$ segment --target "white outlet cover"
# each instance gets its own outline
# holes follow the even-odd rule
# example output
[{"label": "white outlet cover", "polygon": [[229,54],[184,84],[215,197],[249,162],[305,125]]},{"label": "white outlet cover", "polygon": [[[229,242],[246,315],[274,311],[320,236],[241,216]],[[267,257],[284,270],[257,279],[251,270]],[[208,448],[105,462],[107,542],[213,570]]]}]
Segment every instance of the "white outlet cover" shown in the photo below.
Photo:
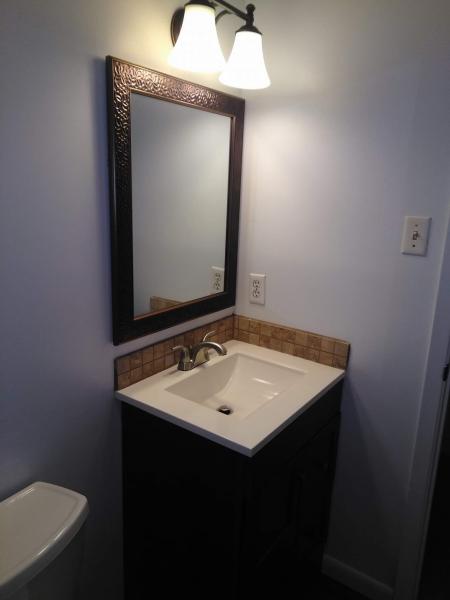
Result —
[{"label": "white outlet cover", "polygon": [[401,250],[402,254],[425,255],[427,249],[429,230],[431,219],[430,217],[405,216]]},{"label": "white outlet cover", "polygon": [[211,293],[214,294],[218,293],[223,292],[224,288],[224,268],[215,266],[211,266]]},{"label": "white outlet cover", "polygon": [[266,274],[262,274],[250,273],[249,278],[249,302],[254,304],[258,304],[265,305],[265,286]]}]

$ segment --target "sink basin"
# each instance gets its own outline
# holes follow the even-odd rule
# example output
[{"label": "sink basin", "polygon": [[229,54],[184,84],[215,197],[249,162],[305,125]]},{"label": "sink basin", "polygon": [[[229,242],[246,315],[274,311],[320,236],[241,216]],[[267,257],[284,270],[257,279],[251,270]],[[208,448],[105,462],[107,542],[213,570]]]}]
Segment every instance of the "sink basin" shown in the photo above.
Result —
[{"label": "sink basin", "polygon": [[253,455],[339,381],[343,378],[345,371],[272,350],[233,340],[224,344],[229,354],[222,356],[211,355],[211,360],[187,372],[178,371],[175,366],[116,392],[117,398],[144,411],[169,421],[183,428],[249,456]]},{"label": "sink basin", "polygon": [[201,370],[197,368],[197,372],[187,379],[168,387],[167,391],[208,408],[239,419],[244,418],[294,385],[300,382],[305,372],[300,370],[296,370],[275,364],[240,353],[236,353],[223,359],[207,368]]}]

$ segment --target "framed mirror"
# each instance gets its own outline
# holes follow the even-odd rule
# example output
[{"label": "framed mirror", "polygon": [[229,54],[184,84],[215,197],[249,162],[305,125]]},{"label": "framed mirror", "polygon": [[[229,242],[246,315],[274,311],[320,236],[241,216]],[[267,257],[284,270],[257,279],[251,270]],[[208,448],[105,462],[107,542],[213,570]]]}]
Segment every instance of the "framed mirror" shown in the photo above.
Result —
[{"label": "framed mirror", "polygon": [[107,82],[110,174],[113,318],[113,340],[115,345],[233,305],[235,301],[244,110],[245,100],[111,57],[107,57]]}]

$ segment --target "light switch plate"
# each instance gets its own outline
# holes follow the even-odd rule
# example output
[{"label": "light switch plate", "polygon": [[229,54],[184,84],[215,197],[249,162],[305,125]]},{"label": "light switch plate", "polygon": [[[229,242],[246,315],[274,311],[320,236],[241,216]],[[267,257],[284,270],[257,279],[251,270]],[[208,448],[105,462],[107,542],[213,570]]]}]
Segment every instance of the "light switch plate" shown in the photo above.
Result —
[{"label": "light switch plate", "polygon": [[406,216],[404,222],[403,235],[401,247],[401,251],[403,254],[424,255],[426,254],[431,217]]},{"label": "light switch plate", "polygon": [[258,274],[250,273],[249,278],[249,299],[250,303],[259,304],[265,305],[265,284],[266,274]]}]

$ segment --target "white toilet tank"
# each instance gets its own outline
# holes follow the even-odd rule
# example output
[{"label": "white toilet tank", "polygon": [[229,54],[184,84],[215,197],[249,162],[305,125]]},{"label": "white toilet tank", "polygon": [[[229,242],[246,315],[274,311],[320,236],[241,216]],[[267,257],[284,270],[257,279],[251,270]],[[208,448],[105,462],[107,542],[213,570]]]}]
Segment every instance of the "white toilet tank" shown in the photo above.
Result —
[{"label": "white toilet tank", "polygon": [[87,499],[77,492],[44,482],[37,482],[12,496],[0,502],[0,600],[76,600],[83,545],[83,526],[88,513]]}]

